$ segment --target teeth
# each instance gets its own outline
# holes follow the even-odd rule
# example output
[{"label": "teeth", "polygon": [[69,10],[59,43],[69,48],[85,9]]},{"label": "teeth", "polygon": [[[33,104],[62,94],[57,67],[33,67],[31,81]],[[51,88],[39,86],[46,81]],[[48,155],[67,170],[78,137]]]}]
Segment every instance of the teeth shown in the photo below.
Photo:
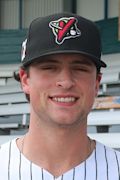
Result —
[{"label": "teeth", "polygon": [[77,99],[73,97],[69,97],[63,98],[65,97],[57,98],[59,97],[54,97],[53,100],[57,102],[66,102],[64,103],[69,102],[73,102]]}]

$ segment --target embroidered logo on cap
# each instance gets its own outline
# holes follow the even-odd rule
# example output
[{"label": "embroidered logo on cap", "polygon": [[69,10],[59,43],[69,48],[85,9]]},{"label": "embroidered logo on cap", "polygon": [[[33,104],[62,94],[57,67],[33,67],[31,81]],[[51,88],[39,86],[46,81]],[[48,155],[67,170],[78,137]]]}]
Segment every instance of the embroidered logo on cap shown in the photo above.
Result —
[{"label": "embroidered logo on cap", "polygon": [[67,39],[75,38],[81,35],[81,33],[79,29],[77,27],[77,19],[73,17],[68,17],[70,18],[65,17],[63,18],[61,18],[55,21],[51,21],[49,24],[49,27],[52,28],[52,31],[55,36],[55,42],[58,44],[62,44],[66,38]]},{"label": "embroidered logo on cap", "polygon": [[26,47],[27,39],[25,39],[22,44],[21,57],[21,61],[23,61],[25,57],[26,53]]}]

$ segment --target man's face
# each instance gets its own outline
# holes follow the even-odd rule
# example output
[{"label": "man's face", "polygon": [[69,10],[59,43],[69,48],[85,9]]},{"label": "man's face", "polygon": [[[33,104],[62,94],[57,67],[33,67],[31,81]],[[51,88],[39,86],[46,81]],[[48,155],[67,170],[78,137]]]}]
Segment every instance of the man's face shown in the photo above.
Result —
[{"label": "man's face", "polygon": [[33,63],[30,67],[29,72],[29,76],[22,70],[20,71],[20,75],[23,88],[24,92],[30,95],[31,114],[31,118],[40,122],[55,125],[61,125],[66,126],[80,123],[81,122],[86,122],[87,116],[91,109],[94,101],[94,99],[97,94],[99,86],[100,75],[96,75],[96,68],[92,61],[86,57],[78,54],[60,54],[56,55],[52,55],[42,58],[39,62]]}]

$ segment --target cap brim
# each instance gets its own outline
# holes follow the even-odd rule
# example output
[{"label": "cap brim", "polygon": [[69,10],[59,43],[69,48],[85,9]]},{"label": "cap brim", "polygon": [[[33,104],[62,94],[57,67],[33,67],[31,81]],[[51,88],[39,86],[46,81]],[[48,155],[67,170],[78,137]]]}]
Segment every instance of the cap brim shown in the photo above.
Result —
[{"label": "cap brim", "polygon": [[37,59],[41,57],[48,56],[48,55],[61,54],[65,53],[66,55],[66,53],[73,54],[73,53],[80,54],[84,55],[90,58],[90,60],[91,60],[95,63],[96,67],[104,67],[104,68],[108,66],[100,59],[88,53],[82,51],[72,50],[52,50],[54,51],[44,52],[42,55],[42,52],[39,56],[35,57],[34,57],[30,60],[25,61],[21,62],[23,63],[23,65],[27,66],[25,65],[30,65],[32,63]]}]

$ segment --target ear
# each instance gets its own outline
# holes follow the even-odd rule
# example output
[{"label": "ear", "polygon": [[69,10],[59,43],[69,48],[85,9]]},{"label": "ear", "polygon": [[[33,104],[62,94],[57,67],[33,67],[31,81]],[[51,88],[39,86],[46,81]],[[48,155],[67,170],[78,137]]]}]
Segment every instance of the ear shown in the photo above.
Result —
[{"label": "ear", "polygon": [[97,74],[96,81],[96,88],[95,86],[96,90],[96,94],[95,94],[97,97],[98,93],[100,84],[102,77],[102,73],[98,73],[100,74]]},{"label": "ear", "polygon": [[29,79],[28,75],[25,70],[21,69],[19,71],[19,75],[22,88],[25,94],[29,94]]}]

